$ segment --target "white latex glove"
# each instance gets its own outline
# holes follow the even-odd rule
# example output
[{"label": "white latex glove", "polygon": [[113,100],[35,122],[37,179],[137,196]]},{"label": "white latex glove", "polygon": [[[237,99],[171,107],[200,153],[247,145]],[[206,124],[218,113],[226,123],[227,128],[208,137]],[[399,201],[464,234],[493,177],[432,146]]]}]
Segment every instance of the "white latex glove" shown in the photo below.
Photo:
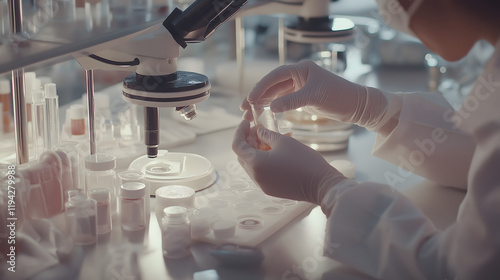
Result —
[{"label": "white latex glove", "polygon": [[350,82],[322,68],[311,61],[305,61],[297,64],[281,66],[272,71],[258,82],[241,105],[241,110],[246,110],[244,118],[251,121],[252,117],[249,103],[270,103],[272,111],[277,113],[295,109],[306,106],[304,109],[310,113],[349,123],[353,123],[363,127],[375,128],[382,118],[386,109],[388,102],[384,94],[377,89],[363,86]]},{"label": "white latex glove", "polygon": [[[233,142],[233,150],[237,154],[239,162],[249,175],[262,189],[268,195],[320,204],[326,192],[340,182],[348,179],[330,165],[326,161],[318,152],[290,137],[266,129],[262,127],[250,129],[250,124],[247,120],[243,120],[236,130]],[[272,150],[266,151],[260,150],[249,144],[255,136],[262,142],[270,146]]]}]

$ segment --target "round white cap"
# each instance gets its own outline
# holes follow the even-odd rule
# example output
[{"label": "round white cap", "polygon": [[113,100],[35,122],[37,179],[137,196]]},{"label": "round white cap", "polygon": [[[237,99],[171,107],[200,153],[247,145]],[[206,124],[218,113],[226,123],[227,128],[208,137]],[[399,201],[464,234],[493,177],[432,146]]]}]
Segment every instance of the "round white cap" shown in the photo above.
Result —
[{"label": "round white cap", "polygon": [[92,171],[104,171],[114,169],[116,166],[116,157],[110,154],[93,154],[95,155],[90,155],[85,158],[85,168]]},{"label": "round white cap", "polygon": [[72,120],[80,119],[84,119],[84,109],[83,105],[79,104],[73,104],[75,105],[71,105],[69,109],[69,118]]},{"label": "round white cap", "polygon": [[214,232],[214,236],[218,239],[229,238],[234,236],[235,234],[236,224],[234,221],[226,220],[222,220],[215,222],[212,226],[212,228]]},{"label": "round white cap", "polygon": [[143,173],[139,171],[127,170],[128,171],[123,171],[117,174],[120,179],[122,184],[124,183],[141,181],[141,182],[145,180],[144,175]]},{"label": "round white cap", "polygon": [[186,216],[187,212],[187,208],[186,208],[182,206],[169,206],[171,207],[166,207],[163,211],[163,212],[166,217],[173,218],[182,218]]},{"label": "round white cap", "polygon": [[138,182],[130,182],[122,185],[121,185],[120,189],[120,193],[123,198],[130,199],[136,199],[144,197],[145,193],[145,184]]},{"label": "round white cap", "polygon": [[11,85],[9,80],[4,79],[0,79],[0,94],[10,94],[11,92]]},{"label": "round white cap", "polygon": [[181,205],[187,207],[194,207],[194,202],[195,192],[192,188],[180,185],[173,185],[169,186],[164,186],[157,189],[155,193],[156,195],[156,204],[163,208],[170,206],[177,206]]},{"label": "round white cap", "polygon": [[50,98],[57,97],[56,84],[54,83],[49,83],[45,84],[45,94],[47,98]]},{"label": "round white cap", "polygon": [[331,163],[329,164],[335,168],[346,177],[351,179],[355,177],[355,164],[348,160],[335,160],[330,162]]},{"label": "round white cap", "polygon": [[98,202],[109,202],[110,200],[110,192],[108,189],[104,188],[91,189],[89,197],[97,201]]}]

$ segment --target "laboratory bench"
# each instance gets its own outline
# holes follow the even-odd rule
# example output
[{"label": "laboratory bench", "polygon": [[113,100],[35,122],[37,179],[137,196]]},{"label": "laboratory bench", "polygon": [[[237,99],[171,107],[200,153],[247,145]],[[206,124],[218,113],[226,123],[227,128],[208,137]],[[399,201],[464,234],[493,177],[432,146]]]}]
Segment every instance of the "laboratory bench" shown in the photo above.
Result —
[{"label": "laboratory bench", "polygon": [[[191,246],[192,255],[182,259],[167,259],[162,256],[161,233],[154,211],[155,199],[151,198],[151,216],[148,230],[131,233],[122,232],[119,226],[115,226],[110,234],[100,236],[97,244],[90,246],[75,246],[72,255],[65,262],[36,275],[33,279],[98,279],[103,277],[102,264],[110,259],[106,256],[110,247],[128,243],[138,247],[125,269],[129,272],[122,274],[118,271],[108,275],[109,279],[341,279],[372,279],[335,261],[322,256],[326,222],[326,218],[319,206],[312,205],[289,223],[258,245],[265,258],[259,266],[246,268],[229,266],[220,264],[209,254],[214,245],[205,243],[196,242]],[[402,181],[396,183],[394,187],[409,197],[436,225],[439,229],[444,229],[455,220],[458,207],[465,192],[439,186],[416,175],[409,175]],[[376,135],[362,128],[356,127],[354,132],[350,137],[347,150],[322,153],[326,160],[347,159],[354,163],[356,167],[355,179],[364,182],[369,181],[387,184],[386,172],[397,174],[397,167],[371,155],[371,151]],[[244,170],[234,168],[237,159],[231,148],[234,132],[233,128],[196,136],[195,142],[170,148],[170,152],[186,152],[202,155],[211,161],[218,173],[230,173],[236,176],[245,174],[234,174]],[[242,96],[222,96],[215,93],[210,99],[199,105],[203,107],[219,106],[226,108],[232,115],[241,115],[238,109]],[[359,79],[364,79],[365,83],[385,88],[376,81],[384,81],[386,75],[399,75],[403,77],[412,73],[403,73],[396,69],[379,69],[375,71],[368,71]],[[409,90],[419,90],[422,85],[406,83],[405,88],[415,87]],[[414,75],[421,75],[420,80],[426,76],[422,74],[422,69],[416,69]],[[219,278],[211,278],[216,271]],[[61,221],[64,217],[55,217]]]}]

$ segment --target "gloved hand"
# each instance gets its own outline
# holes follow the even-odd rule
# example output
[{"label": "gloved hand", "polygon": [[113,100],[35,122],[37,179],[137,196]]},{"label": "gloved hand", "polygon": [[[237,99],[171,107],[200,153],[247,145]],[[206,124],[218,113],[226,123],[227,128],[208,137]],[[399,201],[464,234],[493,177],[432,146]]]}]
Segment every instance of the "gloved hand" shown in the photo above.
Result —
[{"label": "gloved hand", "polygon": [[249,103],[263,103],[271,104],[271,110],[276,113],[295,109],[306,106],[305,110],[310,113],[348,123],[352,123],[369,128],[375,128],[384,115],[388,102],[385,95],[377,89],[363,86],[350,82],[322,68],[311,61],[305,61],[297,64],[281,66],[272,71],[257,83],[241,106],[241,110],[246,110],[244,118],[251,121],[252,117]]},{"label": "gloved hand", "polygon": [[[233,142],[233,150],[237,154],[239,162],[249,175],[261,188],[268,195],[320,204],[326,192],[337,184],[348,179],[329,164],[325,160],[318,152],[290,137],[260,127],[251,129],[248,120],[243,120],[236,130]],[[259,141],[271,146],[271,150],[265,151],[255,148],[249,143],[252,137],[257,137]]]}]

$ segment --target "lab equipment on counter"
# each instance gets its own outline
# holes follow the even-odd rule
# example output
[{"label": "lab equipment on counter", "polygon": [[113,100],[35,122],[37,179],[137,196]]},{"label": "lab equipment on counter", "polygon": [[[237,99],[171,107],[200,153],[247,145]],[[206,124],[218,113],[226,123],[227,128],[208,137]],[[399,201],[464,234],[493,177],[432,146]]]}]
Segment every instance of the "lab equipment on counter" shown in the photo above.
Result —
[{"label": "lab equipment on counter", "polygon": [[152,27],[131,36],[127,36],[97,47],[93,49],[90,55],[87,51],[74,55],[86,71],[89,108],[90,151],[94,154],[95,146],[94,135],[93,88],[93,69],[135,71],[136,74],[125,78],[123,85],[123,96],[125,100],[133,104],[144,106],[145,136],[145,142],[147,149],[147,155],[151,158],[156,158],[158,153],[159,135],[158,107],[173,107],[188,119],[192,119],[196,114],[195,104],[205,100],[209,97],[210,84],[207,77],[203,75],[189,72],[177,71],[177,58],[180,52],[180,46],[184,48],[190,43],[203,41],[213,33],[217,28],[234,14],[245,4],[247,0],[231,1],[218,1],[198,0],[183,11],[176,8],[163,23]]},{"label": "lab equipment on counter", "polygon": [[178,259],[191,255],[190,248],[191,244],[190,229],[190,225],[187,216],[187,208],[180,206],[172,206],[164,209],[163,212],[163,216],[161,224],[162,234],[162,249],[164,257]]},{"label": "lab equipment on counter", "polygon": [[212,227],[214,223],[220,219],[220,211],[216,209],[208,207],[199,208],[194,210],[189,217],[189,219],[191,226],[191,237],[196,239],[204,236],[208,234],[212,231]]},{"label": "lab equipment on counter", "polygon": [[116,183],[116,174],[114,169],[116,166],[116,157],[112,155],[108,154],[93,154],[95,155],[90,155],[85,158],[86,180],[85,179],[86,192],[88,196],[92,189],[101,188],[105,188],[110,191],[111,203],[111,209],[113,215],[117,212],[117,194],[115,189],[117,184]]},{"label": "lab equipment on counter", "polygon": [[71,167],[72,181],[73,185],[71,189],[85,191],[85,171],[83,161],[81,158],[79,148],[79,143],[75,141],[62,141],[57,144],[56,151],[59,150],[64,151],[69,157],[71,163]]},{"label": "lab equipment on counter", "polygon": [[233,220],[229,220],[221,219],[223,220],[216,221],[212,226],[213,233],[216,239],[222,240],[233,237],[235,235],[236,229],[236,224]]},{"label": "lab equipment on counter", "polygon": [[124,184],[120,186],[120,210],[121,226],[123,230],[130,231],[134,231],[141,230],[145,229],[147,224],[146,220],[145,197],[145,184],[138,182],[130,182]]},{"label": "lab equipment on counter", "polygon": [[212,163],[207,159],[199,155],[187,153],[175,153],[164,150],[159,150],[157,158],[152,159],[147,156],[142,156],[134,160],[129,166],[129,170],[139,171],[145,174],[146,182],[149,183],[151,193],[155,192],[160,187],[168,185],[181,185],[189,187],[197,191],[211,186],[216,180],[217,176]]},{"label": "lab equipment on counter", "polygon": [[96,203],[97,234],[104,234],[109,233],[112,229],[111,209],[110,202],[110,193],[108,189],[102,188],[93,189],[90,193],[89,198],[94,199]]}]

